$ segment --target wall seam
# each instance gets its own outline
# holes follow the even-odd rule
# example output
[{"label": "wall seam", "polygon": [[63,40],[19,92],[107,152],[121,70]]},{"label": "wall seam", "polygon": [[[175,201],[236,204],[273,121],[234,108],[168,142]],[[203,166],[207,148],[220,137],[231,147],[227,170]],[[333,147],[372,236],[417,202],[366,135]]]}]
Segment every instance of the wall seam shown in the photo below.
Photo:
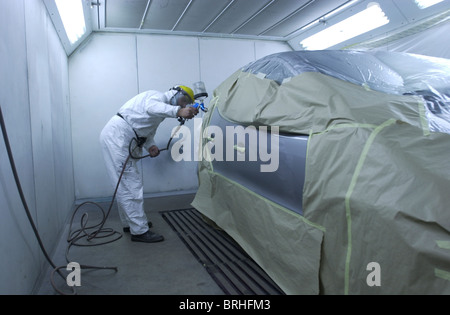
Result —
[{"label": "wall seam", "polygon": [[138,48],[138,40],[137,36],[139,35],[135,35],[135,50],[136,66],[136,70],[137,94],[141,93],[140,87],[139,74],[139,65]]},{"label": "wall seam", "polygon": [[202,81],[202,77],[201,60],[201,48],[200,39],[201,38],[197,37],[198,45],[198,54],[199,70],[199,81]]}]

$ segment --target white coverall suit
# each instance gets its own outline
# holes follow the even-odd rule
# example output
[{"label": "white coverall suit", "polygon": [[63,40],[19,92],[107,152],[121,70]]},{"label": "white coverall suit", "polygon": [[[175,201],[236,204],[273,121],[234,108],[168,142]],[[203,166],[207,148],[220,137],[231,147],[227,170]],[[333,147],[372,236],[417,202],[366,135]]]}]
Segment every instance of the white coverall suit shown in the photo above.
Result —
[{"label": "white coverall suit", "polygon": [[[176,106],[170,105],[170,100],[177,92],[172,90],[164,93],[156,91],[146,91],[136,96],[124,104],[118,111],[123,118],[116,115],[112,117],[103,129],[100,136],[100,140],[107,169],[110,178],[115,188],[123,168],[123,164],[126,160],[129,154],[129,145],[131,140],[136,137],[136,133],[140,137],[148,138],[143,146],[146,151],[152,146],[155,145],[154,138],[156,131],[161,122],[166,118],[176,118],[180,106]],[[124,227],[130,227],[130,231],[132,235],[140,235],[148,231],[148,221],[144,210],[143,187],[143,182],[142,177],[137,166],[137,160],[130,158],[126,167],[116,195],[119,213],[120,218]]]}]

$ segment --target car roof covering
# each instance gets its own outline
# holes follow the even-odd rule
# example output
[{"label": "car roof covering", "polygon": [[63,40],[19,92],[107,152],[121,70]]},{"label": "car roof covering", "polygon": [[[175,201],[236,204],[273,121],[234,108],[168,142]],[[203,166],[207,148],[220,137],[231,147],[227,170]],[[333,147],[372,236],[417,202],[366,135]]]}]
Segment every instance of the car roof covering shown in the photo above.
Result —
[{"label": "car roof covering", "polygon": [[322,51],[301,51],[277,53],[262,58],[243,67],[242,71],[265,77],[279,84],[305,72],[317,72],[374,90],[390,94],[413,94],[423,96],[427,104],[426,111],[432,128],[450,133],[450,60],[445,59],[412,54],[379,51],[372,52],[337,50],[326,50]]}]

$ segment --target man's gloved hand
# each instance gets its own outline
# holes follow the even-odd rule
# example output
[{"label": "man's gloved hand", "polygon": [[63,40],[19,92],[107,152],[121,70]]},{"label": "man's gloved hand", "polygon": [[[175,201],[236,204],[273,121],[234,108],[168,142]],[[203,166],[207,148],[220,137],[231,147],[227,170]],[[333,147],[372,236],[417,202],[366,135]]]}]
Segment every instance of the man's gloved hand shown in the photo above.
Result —
[{"label": "man's gloved hand", "polygon": [[181,108],[178,110],[177,117],[181,117],[187,119],[191,119],[196,115],[199,113],[198,108],[190,107],[184,107],[186,108]]},{"label": "man's gloved hand", "polygon": [[155,145],[151,146],[148,150],[149,153],[151,158],[157,157],[160,153],[160,152],[159,148]]}]

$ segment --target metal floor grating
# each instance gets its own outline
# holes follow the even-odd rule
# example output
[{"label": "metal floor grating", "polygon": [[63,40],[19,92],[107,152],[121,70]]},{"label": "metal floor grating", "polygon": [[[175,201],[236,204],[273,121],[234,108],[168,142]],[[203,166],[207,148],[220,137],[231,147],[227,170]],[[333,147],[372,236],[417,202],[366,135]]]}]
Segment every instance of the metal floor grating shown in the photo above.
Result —
[{"label": "metal floor grating", "polygon": [[225,294],[232,295],[284,295],[284,293],[256,263],[243,250],[230,236],[223,231],[216,229],[204,221],[201,214],[194,208],[189,209],[165,211],[160,212],[161,215],[172,228],[201,264],[205,267],[207,271]]}]

